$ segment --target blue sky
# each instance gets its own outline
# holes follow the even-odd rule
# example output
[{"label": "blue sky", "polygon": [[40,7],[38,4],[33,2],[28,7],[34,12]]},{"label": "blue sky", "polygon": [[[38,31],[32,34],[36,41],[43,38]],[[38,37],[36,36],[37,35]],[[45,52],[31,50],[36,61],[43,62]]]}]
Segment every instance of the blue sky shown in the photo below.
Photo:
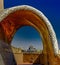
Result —
[{"label": "blue sky", "polygon": [[41,49],[43,49],[43,45],[41,39],[41,38],[37,30],[35,30],[35,28],[29,26],[25,26],[21,28],[16,32],[12,41],[12,45],[16,47],[19,47],[23,49],[28,49],[29,46],[32,45],[36,48],[39,49],[43,50]]},{"label": "blue sky", "polygon": [[[59,44],[59,48],[60,46],[60,0],[4,0],[4,8],[9,8],[14,6],[23,5],[29,5],[34,7],[38,9],[44,13],[44,14],[50,21],[53,26],[54,29],[56,33]],[[33,39],[33,40],[37,39],[35,40],[39,39],[38,40],[40,39],[37,32],[35,32],[33,37],[33,35],[32,34],[32,38],[30,38],[28,35],[27,38],[30,39],[34,38]],[[23,34],[27,35],[23,32],[21,34],[20,31],[17,35],[16,33],[17,38],[16,36],[17,40],[19,37],[18,37],[20,33],[21,35],[23,36],[21,37],[20,35],[21,38],[24,37],[25,39],[24,35],[22,35]],[[29,28],[33,33],[33,29],[28,27],[27,28]],[[24,31],[25,29],[26,28],[23,29]],[[31,35],[30,33],[29,35]],[[35,37],[35,35],[36,35],[36,36]]]}]

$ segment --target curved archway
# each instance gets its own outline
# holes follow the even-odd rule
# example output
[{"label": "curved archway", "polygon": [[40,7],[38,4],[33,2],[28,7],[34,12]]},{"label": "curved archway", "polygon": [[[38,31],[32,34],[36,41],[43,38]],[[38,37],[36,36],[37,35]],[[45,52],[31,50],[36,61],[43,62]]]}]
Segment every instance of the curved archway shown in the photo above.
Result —
[{"label": "curved archway", "polygon": [[[54,64],[53,60],[55,59],[55,55],[58,54],[58,45],[55,33],[52,27],[52,26],[48,20],[41,12],[34,8],[29,6],[23,5],[24,6],[20,6],[12,8],[5,10],[2,14],[1,12],[2,15],[0,17],[0,22],[2,27],[4,31],[3,31],[5,38],[4,36],[4,41],[9,44],[10,44],[11,41],[14,35],[14,34],[20,27],[28,25],[29,26],[31,26],[35,28],[41,35],[41,37],[43,41],[43,52],[45,56],[44,57],[44,64],[47,65],[47,62],[48,60],[51,65],[55,65]],[[52,56],[52,60],[51,58]],[[50,58],[47,58],[48,57]]]},{"label": "curved archway", "polygon": [[[42,62],[41,62],[43,57],[42,54],[43,56],[42,52],[43,50],[43,46],[42,41],[40,35],[37,30],[30,26],[24,26],[19,29],[17,31],[14,35],[14,36],[11,43],[12,51],[14,55],[17,65],[20,64],[26,64],[26,63],[34,65],[34,64],[39,65],[37,64],[42,64]],[[21,57],[20,58],[20,56],[21,56]],[[41,57],[41,56],[42,56],[42,57]]]},{"label": "curved archway", "polygon": [[43,50],[43,46],[42,41],[40,35],[36,29],[30,26],[24,26],[19,29],[17,31],[14,35],[13,39],[12,40],[11,44],[13,47],[20,48],[27,51],[27,50],[30,46],[34,46],[32,47],[36,48],[37,51]]}]

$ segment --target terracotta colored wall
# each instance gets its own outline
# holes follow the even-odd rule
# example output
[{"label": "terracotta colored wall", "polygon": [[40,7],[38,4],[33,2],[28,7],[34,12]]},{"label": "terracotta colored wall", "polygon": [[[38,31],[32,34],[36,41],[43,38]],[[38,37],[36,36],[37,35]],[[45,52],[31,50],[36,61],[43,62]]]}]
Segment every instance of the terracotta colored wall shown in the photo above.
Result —
[{"label": "terracotta colored wall", "polygon": [[23,53],[16,53],[18,54],[14,54],[16,62],[17,62],[17,64],[30,63],[34,63],[32,64],[36,63],[43,64],[44,62],[43,57],[45,57],[41,54],[37,53],[27,53],[21,54]]},{"label": "terracotta colored wall", "polygon": [[[39,63],[40,58],[39,60],[38,56],[39,58],[39,54],[34,53],[36,54],[32,53],[24,53],[23,58],[24,63],[25,62],[34,63]],[[38,59],[36,62],[37,57]]]},{"label": "terracotta colored wall", "polygon": [[31,53],[33,54],[29,53],[25,53],[23,56],[24,60],[23,59],[24,62],[35,63],[43,64],[44,63],[43,60],[43,55],[38,53]]}]

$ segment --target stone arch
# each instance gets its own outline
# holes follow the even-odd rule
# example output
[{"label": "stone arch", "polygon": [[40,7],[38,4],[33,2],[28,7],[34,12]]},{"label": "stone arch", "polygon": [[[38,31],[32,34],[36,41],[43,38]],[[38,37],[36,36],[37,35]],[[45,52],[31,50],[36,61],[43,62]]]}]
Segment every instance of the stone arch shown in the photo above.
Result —
[{"label": "stone arch", "polygon": [[[11,41],[14,35],[14,34],[20,27],[28,25],[29,26],[31,26],[35,28],[41,35],[43,43],[43,53],[45,54],[44,59],[44,63],[47,65],[47,60],[48,62],[47,55],[49,58],[49,63],[50,61],[51,65],[54,65],[54,63],[52,63],[55,58],[54,56],[58,54],[58,44],[55,33],[52,26],[49,21],[44,15],[42,12],[30,6],[26,5],[21,5],[23,6],[19,6],[7,9],[3,11],[0,15],[0,24],[2,28],[4,31],[3,30],[4,36],[4,41],[9,44],[10,44]],[[53,59],[51,59],[52,56]]]}]

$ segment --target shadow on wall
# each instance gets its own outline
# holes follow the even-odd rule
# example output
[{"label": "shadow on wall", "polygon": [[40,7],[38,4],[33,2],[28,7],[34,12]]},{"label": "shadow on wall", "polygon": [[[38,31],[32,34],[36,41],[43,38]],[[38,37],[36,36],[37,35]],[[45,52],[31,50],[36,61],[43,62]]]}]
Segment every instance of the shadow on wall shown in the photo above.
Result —
[{"label": "shadow on wall", "polygon": [[12,51],[11,46],[6,43],[5,43],[2,41],[0,41],[0,53],[2,57],[2,59],[0,59],[0,60],[4,62],[4,64],[2,65],[17,65]]},{"label": "shadow on wall", "polygon": [[[36,64],[37,65],[37,63],[43,65],[44,65],[44,54],[42,53],[40,54],[39,55],[36,59],[33,64],[34,65]],[[49,65],[48,63],[47,65]]]},{"label": "shadow on wall", "polygon": [[[44,65],[45,61],[44,63],[44,54],[42,53],[24,53],[23,56],[23,62],[26,63],[27,62],[31,64],[32,63],[34,65],[39,65],[37,64],[41,65],[40,64],[43,65]],[[47,65],[49,65],[48,62]]]},{"label": "shadow on wall", "polygon": [[15,60],[13,59],[15,59],[10,45],[9,44],[5,42],[5,37],[3,29],[1,26],[1,23],[0,26],[0,57],[1,55],[0,60],[0,64],[3,65],[17,65]]}]

